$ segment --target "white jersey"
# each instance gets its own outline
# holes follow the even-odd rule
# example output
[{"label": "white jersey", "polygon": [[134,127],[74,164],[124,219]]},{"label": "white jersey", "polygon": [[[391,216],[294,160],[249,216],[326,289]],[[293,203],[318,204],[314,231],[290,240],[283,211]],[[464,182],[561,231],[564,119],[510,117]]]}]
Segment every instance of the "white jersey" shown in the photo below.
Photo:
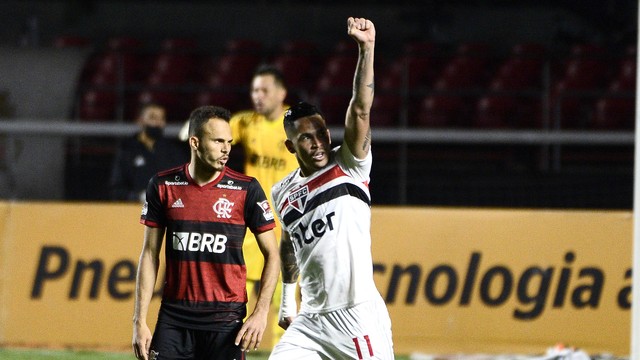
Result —
[{"label": "white jersey", "polygon": [[374,299],[380,296],[373,280],[370,227],[371,217],[371,199],[368,186],[372,160],[371,152],[362,160],[355,158],[346,146],[339,146],[332,149],[331,160],[327,166],[308,177],[302,177],[298,168],[272,187],[272,197],[276,211],[283,226],[290,235],[301,276],[300,281],[302,303],[301,310],[311,313],[318,313],[331,311]]}]

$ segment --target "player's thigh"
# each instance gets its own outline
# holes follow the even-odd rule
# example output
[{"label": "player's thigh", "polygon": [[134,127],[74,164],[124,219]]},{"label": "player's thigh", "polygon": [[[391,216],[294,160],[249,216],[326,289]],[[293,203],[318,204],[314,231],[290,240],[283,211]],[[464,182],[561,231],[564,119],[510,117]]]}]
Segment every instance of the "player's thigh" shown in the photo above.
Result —
[{"label": "player's thigh", "polygon": [[351,308],[334,311],[323,316],[325,333],[323,337],[326,341],[327,351],[332,358],[357,359],[394,359],[390,317],[383,302],[373,301],[360,304]]},{"label": "player's thigh", "polygon": [[300,313],[284,333],[270,354],[269,360],[288,360],[292,359],[315,360],[327,359],[322,354],[322,348],[316,335],[320,334],[320,323],[316,316],[311,316]]},{"label": "player's thigh", "polygon": [[242,325],[240,323],[237,327],[221,331],[198,331],[196,336],[195,359],[200,360],[223,359],[242,359],[244,358],[240,347],[235,345],[235,338]]},{"label": "player's thigh", "polygon": [[161,322],[157,322],[150,347],[149,360],[161,359],[165,360],[185,360],[194,358],[194,351],[195,341],[193,331],[185,328],[179,327]]}]

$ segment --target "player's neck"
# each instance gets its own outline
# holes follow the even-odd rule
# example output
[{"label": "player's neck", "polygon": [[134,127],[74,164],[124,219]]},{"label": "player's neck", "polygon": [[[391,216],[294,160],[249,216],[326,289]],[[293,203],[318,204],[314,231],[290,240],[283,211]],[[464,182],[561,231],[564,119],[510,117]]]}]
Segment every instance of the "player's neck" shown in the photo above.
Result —
[{"label": "player's neck", "polygon": [[267,120],[271,122],[279,120],[283,118],[284,114],[284,107],[285,106],[281,105],[274,109],[274,111],[264,115]]},{"label": "player's neck", "polygon": [[196,160],[194,161],[192,160],[188,166],[189,174],[194,181],[197,185],[202,186],[212,182],[219,178],[223,171],[223,170],[212,169],[208,167],[204,166],[196,166]]}]

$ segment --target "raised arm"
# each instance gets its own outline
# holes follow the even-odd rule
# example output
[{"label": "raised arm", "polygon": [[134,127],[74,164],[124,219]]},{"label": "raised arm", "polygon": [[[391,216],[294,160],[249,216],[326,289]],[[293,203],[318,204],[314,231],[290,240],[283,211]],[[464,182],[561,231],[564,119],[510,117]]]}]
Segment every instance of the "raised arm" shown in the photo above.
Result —
[{"label": "raised arm", "polygon": [[357,18],[349,17],[347,21],[348,29],[348,33],[358,44],[359,54],[353,82],[353,91],[349,106],[346,115],[344,140],[354,156],[361,159],[365,158],[370,149],[371,141],[370,116],[370,110],[372,106],[374,95],[374,69],[373,65],[374,61],[375,29],[374,24],[369,20],[362,18]]}]

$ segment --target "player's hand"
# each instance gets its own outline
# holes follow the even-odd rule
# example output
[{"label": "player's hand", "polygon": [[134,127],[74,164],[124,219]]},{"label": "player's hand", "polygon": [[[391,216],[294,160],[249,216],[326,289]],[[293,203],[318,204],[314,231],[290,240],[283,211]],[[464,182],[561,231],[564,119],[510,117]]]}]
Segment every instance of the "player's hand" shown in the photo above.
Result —
[{"label": "player's hand", "polygon": [[285,330],[288,328],[293,321],[294,319],[294,317],[283,317],[279,319],[278,325]]},{"label": "player's hand", "polygon": [[357,18],[349,17],[347,21],[348,29],[348,35],[349,35],[360,44],[371,43],[375,42],[375,29],[374,25],[370,20],[362,18]]},{"label": "player's hand", "polygon": [[134,354],[137,359],[144,360],[148,360],[148,356],[152,337],[151,331],[146,324],[138,324],[134,323],[133,328],[133,337],[132,342]]},{"label": "player's hand", "polygon": [[263,314],[258,314],[254,313],[249,316],[239,331],[235,340],[235,344],[240,347],[242,351],[246,351],[257,350],[262,340],[267,324],[267,313]]}]

